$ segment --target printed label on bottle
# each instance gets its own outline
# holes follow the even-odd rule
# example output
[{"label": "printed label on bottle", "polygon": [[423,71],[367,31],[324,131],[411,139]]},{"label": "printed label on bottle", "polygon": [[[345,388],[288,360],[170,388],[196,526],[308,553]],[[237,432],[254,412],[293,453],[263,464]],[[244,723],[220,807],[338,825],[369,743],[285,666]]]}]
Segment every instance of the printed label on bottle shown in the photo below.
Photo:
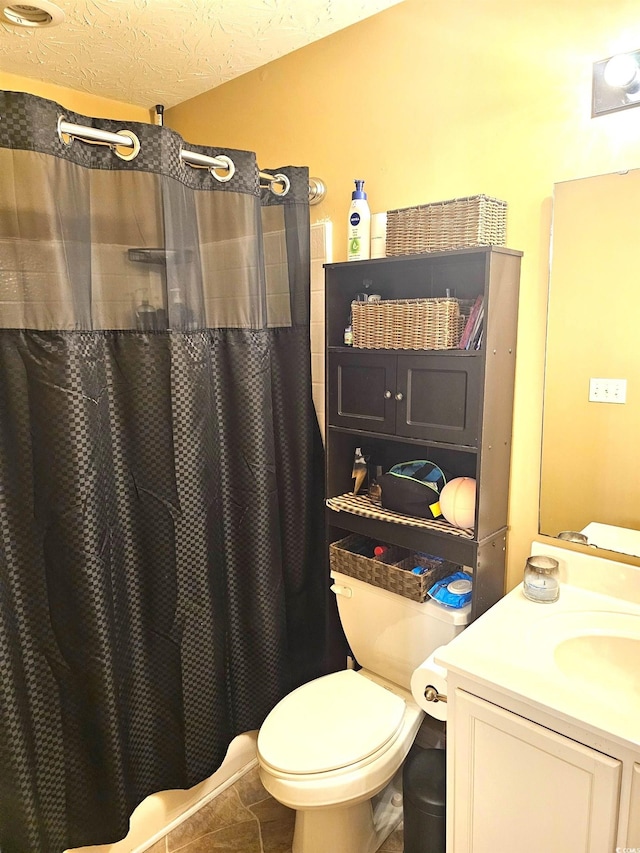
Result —
[{"label": "printed label on bottle", "polygon": [[359,254],[360,250],[360,242],[361,244],[360,238],[356,237],[352,237],[350,241],[349,246],[349,253],[352,255]]},{"label": "printed label on bottle", "polygon": [[361,219],[361,218],[360,214],[356,211],[351,213],[350,218],[350,223],[352,226],[356,226],[360,223]]}]

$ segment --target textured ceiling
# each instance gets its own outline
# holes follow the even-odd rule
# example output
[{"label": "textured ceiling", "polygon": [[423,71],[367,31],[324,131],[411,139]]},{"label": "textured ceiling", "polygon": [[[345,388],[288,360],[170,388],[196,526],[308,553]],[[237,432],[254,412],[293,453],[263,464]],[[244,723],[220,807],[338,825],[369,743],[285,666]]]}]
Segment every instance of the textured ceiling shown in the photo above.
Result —
[{"label": "textured ceiling", "polygon": [[[65,19],[60,25],[33,30],[0,23],[0,70],[149,108],[160,102],[168,108],[400,2],[402,0],[56,0],[56,5],[65,12]],[[14,1],[0,0],[0,12]]]}]

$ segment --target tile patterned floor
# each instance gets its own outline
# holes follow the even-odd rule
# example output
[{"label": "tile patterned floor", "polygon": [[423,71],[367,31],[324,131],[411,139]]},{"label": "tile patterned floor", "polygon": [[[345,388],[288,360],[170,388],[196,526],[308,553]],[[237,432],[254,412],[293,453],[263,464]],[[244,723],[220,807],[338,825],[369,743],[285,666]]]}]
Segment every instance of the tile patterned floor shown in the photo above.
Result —
[{"label": "tile patterned floor", "polygon": [[[294,822],[294,812],[274,800],[264,789],[259,779],[256,767],[204,806],[195,814],[151,847],[146,853],[291,853]],[[391,834],[378,853],[403,853],[403,836],[401,827]]]}]

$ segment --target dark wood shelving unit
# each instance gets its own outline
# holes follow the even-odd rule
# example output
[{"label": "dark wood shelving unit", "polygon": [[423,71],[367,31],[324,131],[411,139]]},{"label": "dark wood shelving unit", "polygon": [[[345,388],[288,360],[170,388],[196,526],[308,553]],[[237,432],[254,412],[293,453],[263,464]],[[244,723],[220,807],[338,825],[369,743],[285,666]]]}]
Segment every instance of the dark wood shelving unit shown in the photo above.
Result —
[{"label": "dark wood shelving unit", "polygon": [[[326,265],[326,495],[329,499],[348,494],[352,488],[351,474],[355,447],[360,447],[385,471],[395,463],[419,458],[430,459],[453,477],[466,476],[476,479],[476,523],[472,534],[459,532],[445,521],[422,526],[326,506],[327,542],[333,542],[353,532],[414,550],[427,552],[463,565],[474,575],[472,618],[476,618],[496,602],[504,593],[505,562],[518,299],[521,252],[500,247],[484,247]],[[469,303],[482,293],[484,300],[484,332],[481,350],[373,350],[344,346],[343,338],[353,298],[360,292],[379,293],[382,299],[442,298],[449,296]]]}]

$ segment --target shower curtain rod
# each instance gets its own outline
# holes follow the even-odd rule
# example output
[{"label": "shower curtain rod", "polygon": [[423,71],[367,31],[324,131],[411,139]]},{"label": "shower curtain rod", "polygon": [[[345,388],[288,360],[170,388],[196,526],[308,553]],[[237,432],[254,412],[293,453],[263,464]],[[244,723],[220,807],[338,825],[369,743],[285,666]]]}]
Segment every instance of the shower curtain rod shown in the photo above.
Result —
[{"label": "shower curtain rod", "polygon": [[[64,144],[71,144],[74,138],[91,143],[110,145],[117,156],[125,160],[133,160],[140,151],[140,143],[138,138],[133,132],[126,130],[115,132],[105,131],[97,128],[70,123],[60,116],[58,122],[58,136]],[[180,149],[180,160],[196,168],[207,168],[218,181],[227,183],[235,174],[235,166],[232,160],[224,154],[212,157],[192,151]],[[259,170],[259,178],[266,181],[274,194],[282,196],[286,195],[290,187],[290,182],[287,176],[281,173],[271,174]],[[317,178],[309,178],[309,204],[318,204],[326,193],[326,188],[322,180]],[[277,184],[282,185],[284,190],[277,192],[272,187]],[[133,149],[124,153],[117,150],[120,146]],[[215,169],[226,170],[226,174],[220,175]]]}]

